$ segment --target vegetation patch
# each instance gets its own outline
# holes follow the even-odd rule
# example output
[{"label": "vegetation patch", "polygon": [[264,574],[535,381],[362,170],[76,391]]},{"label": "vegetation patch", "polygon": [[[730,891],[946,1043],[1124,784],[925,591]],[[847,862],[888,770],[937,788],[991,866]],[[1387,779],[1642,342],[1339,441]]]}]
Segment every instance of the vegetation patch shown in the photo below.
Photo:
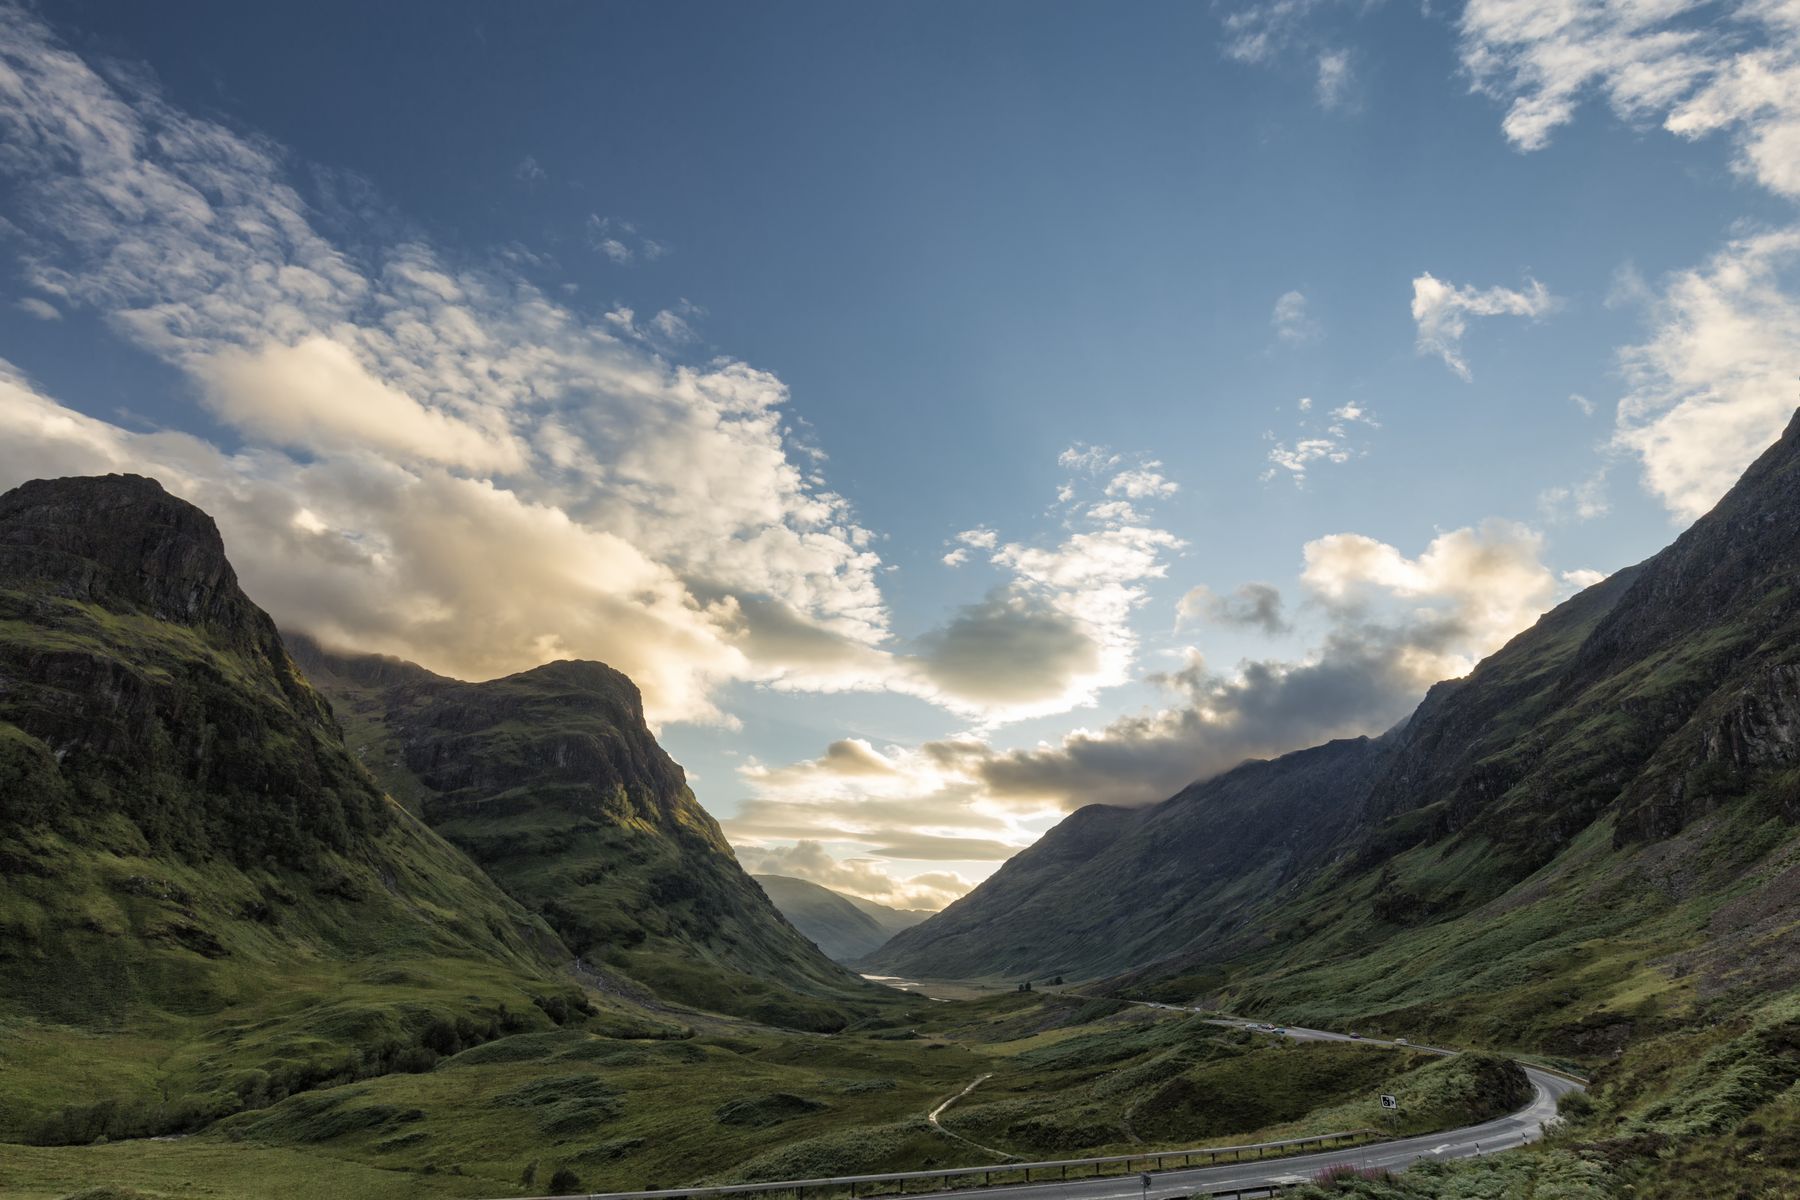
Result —
[{"label": "vegetation patch", "polygon": [[714,1114],[721,1124],[759,1128],[775,1125],[822,1110],[827,1106],[823,1103],[790,1093],[774,1093],[758,1097],[737,1099],[720,1106]]}]

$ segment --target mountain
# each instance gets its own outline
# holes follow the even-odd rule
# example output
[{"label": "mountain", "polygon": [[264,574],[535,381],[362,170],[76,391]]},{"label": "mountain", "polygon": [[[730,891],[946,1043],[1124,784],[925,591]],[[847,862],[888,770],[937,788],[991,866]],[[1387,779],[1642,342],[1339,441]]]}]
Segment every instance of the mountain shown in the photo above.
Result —
[{"label": "mountain", "polygon": [[1404,726],[1371,743],[1329,745],[1242,767],[1141,812],[1083,809],[956,905],[894,940],[867,961],[884,970],[931,975],[1118,975],[1113,987],[1281,1013],[1295,1020],[1345,1021],[1586,1053],[1623,1045],[1647,1026],[1726,995],[1753,996],[1800,983],[1800,932],[1783,919],[1800,855],[1800,526],[1800,416],[1718,505],[1658,555],[1579,593],[1460,679],[1435,686]]},{"label": "mountain", "polygon": [[831,961],[789,923],[739,865],[715,821],[699,806],[680,768],[658,744],[645,723],[640,693],[628,677],[598,662],[560,661],[484,683],[461,682],[394,658],[331,652],[309,637],[291,635],[293,653],[345,721],[352,743],[382,785],[477,863],[514,898],[543,917],[567,945],[602,974],[621,974],[672,1000],[787,1027],[818,1030],[842,1028],[849,1007],[869,1002],[876,990]]},{"label": "mountain", "polygon": [[562,972],[567,953],[553,934],[422,823],[386,799],[346,749],[328,706],[294,666],[271,619],[241,592],[212,519],[145,477],[114,476],[33,481],[0,496],[0,1020],[10,1031],[0,1051],[0,1136],[53,1142],[178,1131],[327,1082],[429,1067],[441,1053],[587,1005]]},{"label": "mountain", "polygon": [[754,875],[756,881],[788,920],[836,962],[851,963],[878,948],[898,931],[912,926],[932,915],[926,911],[893,909],[858,897],[849,896],[805,880],[779,875]]},{"label": "mountain", "polygon": [[922,924],[901,932],[862,962],[891,974],[949,978],[1066,976],[1088,978],[1124,970],[1232,932],[1248,912],[1327,859],[1355,822],[1356,803],[1392,755],[1391,738],[1336,741],[1269,761],[1253,761],[1186,789],[1158,806],[1132,809],[1092,804],[1072,814],[980,886]]}]

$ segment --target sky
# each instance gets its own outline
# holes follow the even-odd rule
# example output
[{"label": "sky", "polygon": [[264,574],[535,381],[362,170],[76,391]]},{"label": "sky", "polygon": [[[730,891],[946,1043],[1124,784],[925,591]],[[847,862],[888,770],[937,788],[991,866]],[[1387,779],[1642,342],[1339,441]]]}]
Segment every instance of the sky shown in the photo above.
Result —
[{"label": "sky", "polygon": [[1800,388],[1800,6],[1795,0],[1404,3],[730,3],[173,5],[77,1],[0,9],[0,487],[45,475],[138,471],[211,512],[248,592],[286,628],[477,680],[568,657],[603,659],[635,678],[652,724],[746,863],[906,907],[941,907],[1084,803],[1147,804],[1242,760],[1393,727],[1435,680],[1457,676],[1573,592],[1653,553],[1709,507],[1789,420]]}]

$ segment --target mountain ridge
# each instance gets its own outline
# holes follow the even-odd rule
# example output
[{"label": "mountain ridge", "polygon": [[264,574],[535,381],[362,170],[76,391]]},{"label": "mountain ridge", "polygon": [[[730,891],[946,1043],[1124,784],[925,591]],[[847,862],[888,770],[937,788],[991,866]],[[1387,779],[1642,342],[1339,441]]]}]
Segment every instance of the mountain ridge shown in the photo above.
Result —
[{"label": "mountain ridge", "polygon": [[292,634],[294,653],[349,726],[365,762],[393,793],[492,875],[508,893],[545,918],[574,952],[682,1003],[800,1028],[841,1029],[849,1006],[868,1002],[875,992],[796,931],[740,866],[718,825],[694,797],[683,772],[649,733],[639,692],[628,677],[601,663],[564,659],[484,682],[457,681],[395,658],[332,651],[305,634]]},{"label": "mountain ridge", "polygon": [[[1166,839],[1110,889],[1094,886],[1098,865],[1081,865],[1063,882],[1031,869],[1041,864],[1116,863],[1129,856],[1136,830],[1216,794],[1233,775],[1271,781],[1322,746],[1234,769],[1127,817],[1079,810],[954,906],[882,947],[865,965],[897,973],[946,977],[1011,975],[1185,979],[1200,989],[1221,985],[1249,961],[1303,962],[1306,943],[1317,960],[1478,910],[1582,847],[1591,830],[1627,868],[1632,847],[1670,838],[1716,811],[1763,803],[1790,825],[1800,813],[1800,798],[1775,776],[1800,762],[1800,555],[1790,531],[1800,524],[1800,420],[1800,413],[1716,507],[1657,555],[1584,590],[1545,614],[1463,678],[1434,685],[1409,720],[1379,740],[1386,760],[1362,775],[1323,782],[1310,797],[1282,796],[1272,783],[1239,796],[1240,809],[1209,813],[1186,839]],[[1175,934],[1101,936],[1105,920],[1129,928],[1132,912],[1153,914],[1181,853],[1200,854],[1209,836],[1247,829],[1239,865],[1225,868],[1242,904],[1221,903],[1231,889],[1178,883]],[[1320,823],[1327,834],[1285,881],[1266,880],[1272,862],[1293,860],[1287,836],[1295,819]],[[1024,914],[1055,910],[1085,924],[1087,937],[1056,938],[1053,920],[1027,921]],[[1351,894],[1370,908],[1352,921],[1333,916]],[[1209,903],[1213,916],[1185,911]]]}]

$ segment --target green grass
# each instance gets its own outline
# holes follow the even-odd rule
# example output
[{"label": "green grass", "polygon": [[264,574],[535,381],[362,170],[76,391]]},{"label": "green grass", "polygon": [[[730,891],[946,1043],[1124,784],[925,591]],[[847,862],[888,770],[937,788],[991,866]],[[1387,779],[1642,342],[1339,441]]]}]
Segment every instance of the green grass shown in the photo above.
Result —
[{"label": "green grass", "polygon": [[[0,1185],[9,1197],[58,1197],[101,1184],[133,1187],[149,1196],[193,1194],[186,1183],[203,1178],[212,1194],[306,1198],[352,1194],[377,1198],[422,1195],[427,1181],[442,1195],[507,1195],[533,1191],[520,1182],[533,1163],[538,1192],[557,1169],[574,1172],[583,1188],[599,1190],[976,1165],[992,1157],[926,1125],[925,1114],[981,1074],[993,1076],[947,1112],[947,1128],[1003,1139],[1004,1149],[1024,1157],[1075,1156],[1329,1131],[1366,1123],[1380,1089],[1400,1090],[1418,1127],[1460,1122],[1512,1097],[1479,1087],[1480,1071],[1370,1047],[1282,1046],[1176,1015],[1139,1009],[1093,1015],[1091,1004],[1073,998],[1002,995],[988,1000],[919,1006],[899,1016],[918,1035],[899,1039],[891,1028],[824,1038],[717,1020],[688,1038],[612,1037],[593,1031],[621,1017],[607,1013],[564,1028],[526,1031],[464,1050],[419,1073],[388,1074],[315,1089],[227,1119],[189,1138],[71,1147],[0,1146]],[[1260,1108],[1240,1103],[1252,1084],[1268,1098]],[[1183,1105],[1165,1109],[1144,1100],[1180,1093]]]}]

